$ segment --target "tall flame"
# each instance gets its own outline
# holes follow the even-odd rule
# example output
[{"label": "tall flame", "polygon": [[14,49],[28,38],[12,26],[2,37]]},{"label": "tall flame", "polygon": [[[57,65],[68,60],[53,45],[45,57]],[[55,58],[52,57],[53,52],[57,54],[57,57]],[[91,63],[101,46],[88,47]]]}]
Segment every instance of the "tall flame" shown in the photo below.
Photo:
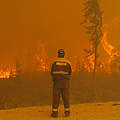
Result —
[{"label": "tall flame", "polygon": [[[120,58],[120,51],[114,46],[109,43],[108,38],[108,25],[104,25],[103,36],[101,40],[101,45],[102,43],[103,48],[109,56],[110,57],[108,61],[104,61],[104,63],[100,64],[101,69],[104,65],[104,67],[107,72],[111,70],[110,69],[111,64],[115,63],[116,64],[115,62],[120,62],[118,59]],[[44,71],[42,72],[48,71],[50,70],[50,66],[49,68],[51,61],[55,58],[48,57],[47,54],[45,47],[45,46],[40,40],[36,49],[36,51],[33,57],[34,57],[33,62],[34,66],[34,70],[39,71]],[[0,65],[0,78],[9,78],[11,76],[11,72],[15,78],[16,74],[16,70],[15,65]],[[92,72],[94,68],[94,61],[95,57],[94,54],[92,54],[88,56],[84,58],[85,57],[81,57],[79,61],[80,61],[80,65],[81,64],[85,67],[83,68],[89,72]],[[71,58],[70,56],[71,65],[72,63],[72,68],[73,72],[77,71],[77,67],[78,61],[77,61],[79,57],[77,56],[72,56]],[[120,17],[115,19],[111,22],[120,22]],[[90,49],[92,49],[92,46],[90,46]],[[8,66],[6,67],[3,66]]]},{"label": "tall flame", "polygon": [[115,47],[114,47],[110,44],[107,42],[107,34],[109,33],[105,32],[104,32],[103,36],[102,41],[101,41],[104,49],[108,54],[111,58],[113,54],[112,53],[115,49]]},{"label": "tall flame", "polygon": [[48,66],[47,62],[48,58],[44,44],[40,41],[38,45],[38,46],[35,56],[34,54],[34,59],[35,61],[33,62],[37,62],[34,64],[38,63],[37,66],[37,68],[34,68],[38,71],[45,71],[43,72],[48,71]]},{"label": "tall flame", "polygon": [[[107,40],[108,38],[107,39],[108,34],[108,30],[107,29],[105,30],[104,28],[104,32],[103,37],[101,42],[104,49],[110,57],[107,63],[109,63],[106,65],[110,67],[107,69],[111,69],[110,68],[113,63],[115,64],[119,64],[116,62],[117,63],[113,62],[114,61],[117,59],[119,59],[120,55],[120,51],[116,48],[110,44],[109,44]],[[116,71],[118,71],[117,68],[116,66]],[[117,19],[116,19],[117,21],[119,20]],[[106,24],[105,26],[107,26]],[[109,71],[111,70],[107,70]]]}]

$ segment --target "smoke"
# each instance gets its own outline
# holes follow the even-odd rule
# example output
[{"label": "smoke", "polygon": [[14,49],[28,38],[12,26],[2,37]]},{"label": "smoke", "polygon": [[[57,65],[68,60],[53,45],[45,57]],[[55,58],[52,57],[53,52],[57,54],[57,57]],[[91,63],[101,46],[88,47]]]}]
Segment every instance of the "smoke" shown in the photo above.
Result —
[{"label": "smoke", "polygon": [[[7,1],[2,0],[0,6],[0,12],[1,16],[0,23],[0,63],[15,63],[15,62],[17,58],[24,59],[24,57],[30,49],[33,51],[37,45],[39,40],[41,40],[44,45],[45,45],[48,56],[56,56],[56,52],[58,48],[64,48],[66,52],[66,55],[70,56],[74,56],[75,55],[79,56],[83,54],[83,48],[87,48],[88,46],[88,40],[83,28],[80,26],[80,22],[82,18],[82,12],[81,14],[83,0],[77,0],[73,2],[72,0],[63,0],[59,1],[53,0],[54,1],[46,0],[47,1],[41,0],[35,0],[37,1],[29,0],[19,0],[21,1],[15,0],[5,0]],[[114,6],[112,6],[113,2],[106,7],[105,5],[111,2],[107,0],[102,2],[101,2],[103,6],[105,13],[105,21],[106,23],[112,19],[117,16],[118,11],[119,7],[115,6],[116,4],[119,5],[118,2],[114,3]],[[119,35],[117,31],[115,36],[117,41],[119,39]],[[110,7],[114,7],[114,11]],[[117,12],[115,15],[115,11]],[[109,38],[112,39],[114,38]]]}]

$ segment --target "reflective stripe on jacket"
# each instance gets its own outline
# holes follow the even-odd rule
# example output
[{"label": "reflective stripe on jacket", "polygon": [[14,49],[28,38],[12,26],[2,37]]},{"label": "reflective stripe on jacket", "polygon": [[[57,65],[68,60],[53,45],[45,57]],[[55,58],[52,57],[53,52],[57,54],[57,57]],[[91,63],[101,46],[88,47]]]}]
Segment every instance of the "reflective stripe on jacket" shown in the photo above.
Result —
[{"label": "reflective stripe on jacket", "polygon": [[58,58],[57,60],[53,62],[51,69],[51,74],[53,78],[53,86],[57,88],[69,88],[70,84],[70,80],[69,82],[70,78],[70,76],[72,72],[71,67],[71,65],[69,61],[63,58]]},{"label": "reflective stripe on jacket", "polygon": [[62,74],[65,75],[63,74],[67,75],[71,75],[72,70],[71,69],[71,65],[69,61],[64,58],[59,58],[53,62],[51,70],[51,75],[58,74]]}]

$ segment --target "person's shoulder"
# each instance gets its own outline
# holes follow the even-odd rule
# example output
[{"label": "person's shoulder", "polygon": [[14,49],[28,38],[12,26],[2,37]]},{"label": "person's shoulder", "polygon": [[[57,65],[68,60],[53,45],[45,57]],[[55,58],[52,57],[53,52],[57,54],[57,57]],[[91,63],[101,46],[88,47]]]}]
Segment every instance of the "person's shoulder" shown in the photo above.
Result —
[{"label": "person's shoulder", "polygon": [[53,62],[65,62],[71,65],[71,62],[65,58],[58,58]]},{"label": "person's shoulder", "polygon": [[52,65],[56,64],[56,63],[55,59],[52,63]]},{"label": "person's shoulder", "polygon": [[71,62],[67,59],[65,57],[65,60],[67,63],[71,65]]}]

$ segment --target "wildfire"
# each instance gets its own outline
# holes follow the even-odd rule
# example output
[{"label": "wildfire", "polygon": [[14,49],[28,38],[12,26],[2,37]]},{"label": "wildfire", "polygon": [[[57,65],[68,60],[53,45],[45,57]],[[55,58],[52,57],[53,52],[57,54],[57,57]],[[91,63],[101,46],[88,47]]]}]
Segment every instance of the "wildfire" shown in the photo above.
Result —
[{"label": "wildfire", "polygon": [[5,72],[1,70],[0,73],[0,78],[9,78],[10,76],[10,72]]},{"label": "wildfire", "polygon": [[107,27],[106,26],[108,25],[104,25],[105,27],[104,28],[104,32],[103,37],[101,41],[104,49],[112,59],[114,56],[120,56],[120,52],[116,49],[118,48],[116,48],[110,44],[108,43],[107,38],[108,34],[108,30],[106,29]]},{"label": "wildfire", "polygon": [[[120,64],[120,51],[108,42],[108,29],[105,28],[108,28],[108,25],[104,25],[103,38],[101,39],[101,43],[104,49],[109,56],[110,56],[109,60],[105,61],[102,63],[99,62],[98,64],[99,66],[99,70],[97,67],[97,71],[98,71],[104,67],[104,70],[108,72],[109,72],[111,68],[110,67],[115,65],[116,63]],[[47,54],[45,47],[45,46],[40,40],[36,49],[36,53],[33,56],[32,64],[33,70],[38,71],[44,71],[42,72],[49,71],[50,69],[49,65],[50,67],[51,60],[52,62],[54,58],[48,57]],[[85,57],[83,57],[73,56],[68,58],[71,62],[72,66],[72,70],[73,72],[80,71],[76,69],[83,69],[83,67],[85,71],[92,72],[94,69],[94,61],[95,57],[94,54],[91,54]],[[3,67],[5,66],[2,64],[0,66],[0,78],[5,78],[16,77],[16,69],[15,64],[11,66],[12,65],[7,65],[7,67]],[[116,67],[116,71],[119,71],[120,71],[120,67],[119,65],[117,69]],[[115,19],[114,21],[119,21],[119,19]],[[90,46],[91,51],[92,50],[92,46]],[[119,67],[119,70],[118,69]]]},{"label": "wildfire", "polygon": [[107,42],[107,32],[104,32],[104,34],[101,42],[102,42],[103,47],[106,52],[107,52],[110,57],[114,56],[113,55],[112,52],[113,50],[114,52],[115,48]]},{"label": "wildfire", "polygon": [[92,55],[89,56],[88,59],[89,62],[87,66],[86,64],[86,68],[88,72],[92,72],[94,68],[94,61],[95,57],[93,53]]},{"label": "wildfire", "polygon": [[48,65],[48,60],[47,62],[48,58],[44,44],[40,41],[39,40],[38,46],[36,52],[36,54],[34,56],[34,64],[35,70],[39,71],[43,71],[44,72],[49,70]]},{"label": "wildfire", "polygon": [[1,69],[0,72],[0,78],[5,78],[16,77],[16,69],[12,68],[11,70],[10,68],[8,69],[4,70],[6,69]]},{"label": "wildfire", "polygon": [[[108,60],[101,63],[100,62],[99,60],[98,63],[99,61],[98,65],[96,66],[99,66],[99,69],[97,67],[97,71],[99,71],[99,70],[105,68],[103,69],[107,72],[111,72],[110,71],[112,72],[113,67],[115,72],[116,70],[117,72],[120,71],[120,51],[115,47],[108,42],[108,31],[109,33],[108,28],[109,26],[105,24],[104,26],[103,35],[102,40],[101,38],[101,43],[103,47],[103,48],[107,54],[108,54],[110,58]],[[84,60],[85,65],[84,63],[84,65],[86,70],[89,72],[93,71],[94,67],[94,54],[90,54],[92,55],[88,55]],[[115,18],[113,22],[118,22],[120,21],[120,17],[116,19]],[[91,50],[91,45],[90,48]]]}]

